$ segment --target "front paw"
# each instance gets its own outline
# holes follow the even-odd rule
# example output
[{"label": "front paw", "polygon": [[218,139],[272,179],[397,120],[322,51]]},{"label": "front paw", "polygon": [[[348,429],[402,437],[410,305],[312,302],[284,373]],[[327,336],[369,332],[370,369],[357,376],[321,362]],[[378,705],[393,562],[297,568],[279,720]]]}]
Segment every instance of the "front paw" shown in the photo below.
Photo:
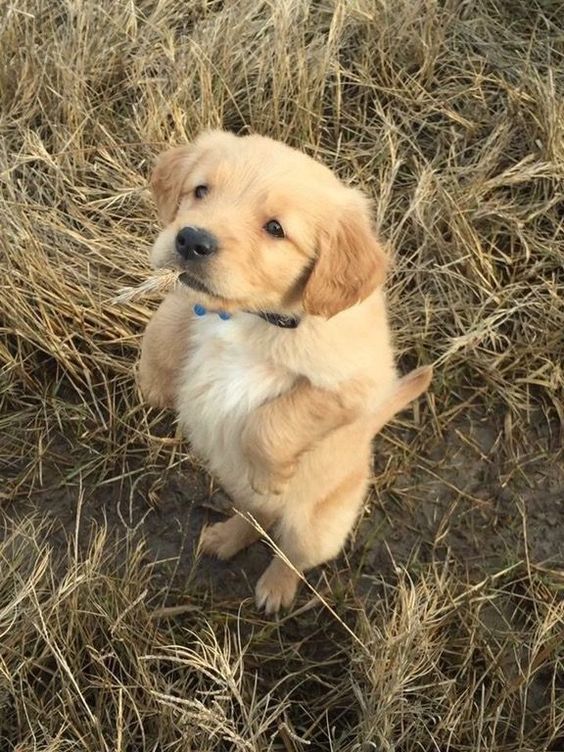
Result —
[{"label": "front paw", "polygon": [[151,407],[159,409],[174,409],[175,405],[175,395],[172,379],[165,376],[160,379],[156,378],[153,374],[147,372],[147,369],[138,363],[135,368],[134,373],[135,379],[142,401]]},{"label": "front paw", "polygon": [[282,608],[289,608],[295,597],[299,581],[299,575],[278,558],[275,557],[257,582],[255,593],[257,609],[264,609],[265,614],[270,615],[277,613]]},{"label": "front paw", "polygon": [[296,471],[298,457],[294,456],[289,448],[281,450],[279,439],[272,439],[276,434],[271,425],[272,421],[268,420],[268,412],[269,404],[255,412],[243,430],[241,439],[242,449],[247,471],[247,477],[249,484],[254,491],[261,495],[279,495],[283,493]]},{"label": "front paw", "polygon": [[243,546],[233,533],[230,524],[231,520],[224,522],[219,522],[205,527],[202,531],[199,544],[200,551],[205,554],[215,556],[221,560],[227,560],[233,557]]},{"label": "front paw", "polygon": [[275,467],[263,463],[250,461],[248,471],[248,480],[251,487],[255,492],[261,495],[279,495],[283,494],[296,471],[296,462],[281,463]]}]

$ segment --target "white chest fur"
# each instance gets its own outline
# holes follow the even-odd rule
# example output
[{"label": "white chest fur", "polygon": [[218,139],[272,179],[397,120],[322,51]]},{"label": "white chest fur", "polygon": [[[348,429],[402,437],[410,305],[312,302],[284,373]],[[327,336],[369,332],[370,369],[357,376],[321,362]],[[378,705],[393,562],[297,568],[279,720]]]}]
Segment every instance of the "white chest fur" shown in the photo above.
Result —
[{"label": "white chest fur", "polygon": [[212,314],[194,321],[188,359],[183,369],[178,408],[180,423],[196,454],[207,463],[211,471],[221,479],[243,470],[243,459],[240,449],[240,438],[245,421],[251,412],[267,400],[275,398],[292,387],[295,377],[287,368],[269,361],[255,345],[247,322],[236,317],[225,322]]}]

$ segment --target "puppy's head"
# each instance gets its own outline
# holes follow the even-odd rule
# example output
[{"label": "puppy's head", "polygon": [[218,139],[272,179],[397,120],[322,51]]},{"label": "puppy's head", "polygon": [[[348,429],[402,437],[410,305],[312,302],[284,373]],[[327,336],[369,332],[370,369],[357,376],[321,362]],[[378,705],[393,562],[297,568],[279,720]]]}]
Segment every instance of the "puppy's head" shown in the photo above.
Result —
[{"label": "puppy's head", "polygon": [[367,200],[360,193],[343,185],[327,168],[301,153],[273,140],[255,135],[240,137],[221,131],[213,131],[202,135],[190,145],[174,148],[159,156],[152,175],[151,184],[161,220],[165,226],[152,248],[153,266],[180,269],[182,283],[198,291],[204,304],[230,310],[265,310],[295,314],[307,313],[328,318],[364,299],[385,280],[386,258],[372,231]]}]

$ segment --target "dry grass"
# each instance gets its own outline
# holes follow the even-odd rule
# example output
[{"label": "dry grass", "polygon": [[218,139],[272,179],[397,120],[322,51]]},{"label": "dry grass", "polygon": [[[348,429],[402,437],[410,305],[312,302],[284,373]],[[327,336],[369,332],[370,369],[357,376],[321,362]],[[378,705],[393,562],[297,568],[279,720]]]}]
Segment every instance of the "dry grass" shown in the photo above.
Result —
[{"label": "dry grass", "polygon": [[331,750],[517,750],[561,749],[564,722],[558,654],[563,638],[564,603],[558,596],[558,583],[517,564],[471,586],[459,579],[448,562],[421,572],[415,583],[404,570],[394,584],[381,583],[379,597],[370,604],[350,590],[340,608],[357,630],[353,640],[341,619],[305,610],[293,623],[269,624],[238,613],[207,610],[202,600],[177,608],[160,607],[158,591],[138,546],[123,560],[122,542],[112,544],[104,530],[97,531],[87,552],[78,556],[71,545],[65,556],[53,556],[46,527],[29,518],[7,536],[0,550],[0,631],[2,638],[0,709],[0,735],[21,750],[34,749],[56,751],[76,748],[98,750]]},{"label": "dry grass", "polygon": [[[564,294],[564,19],[560,2],[549,0],[332,0],[328,2],[178,0],[3,2],[0,15],[0,454],[5,530],[0,558],[0,738],[3,749],[32,750],[347,750],[503,752],[564,749],[562,573],[553,559],[542,562],[533,550],[535,477],[555,477],[563,410]],[[146,184],[151,159],[166,144],[189,139],[204,126],[263,132],[303,148],[373,194],[378,225],[397,257],[389,296],[402,360],[437,363],[433,393],[418,411],[384,433],[374,504],[393,530],[407,517],[417,529],[417,501],[434,494],[438,519],[429,555],[408,557],[378,578],[369,562],[374,533],[358,535],[347,563],[331,569],[331,611],[302,599],[295,614],[275,626],[256,618],[251,607],[199,588],[162,593],[162,581],[132,532],[118,544],[114,531],[97,530],[88,546],[70,529],[70,546],[36,514],[63,494],[74,511],[106,489],[133,509],[139,488],[155,504],[171,472],[192,469],[165,420],[140,405],[131,371],[149,309],[144,302],[111,305],[119,288],[141,282],[147,274],[147,252],[157,227]],[[470,537],[495,536],[513,516],[519,540],[492,564],[477,560],[470,572],[443,546],[454,526],[467,524]],[[487,468],[505,505],[458,482],[467,468],[448,461],[454,435],[468,448],[467,462]],[[561,489],[552,486],[556,525],[563,525]],[[490,515],[479,530],[467,509]],[[493,437],[486,451],[475,427]]]}]

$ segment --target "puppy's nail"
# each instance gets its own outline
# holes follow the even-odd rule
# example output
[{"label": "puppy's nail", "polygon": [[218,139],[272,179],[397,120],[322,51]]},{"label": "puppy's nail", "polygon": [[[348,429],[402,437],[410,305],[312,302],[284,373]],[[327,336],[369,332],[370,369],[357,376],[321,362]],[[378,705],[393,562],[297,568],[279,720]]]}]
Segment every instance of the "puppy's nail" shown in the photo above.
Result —
[{"label": "puppy's nail", "polygon": [[279,611],[280,605],[279,603],[275,603],[270,599],[269,601],[268,599],[265,609],[265,615],[270,616],[276,615]]},{"label": "puppy's nail", "polygon": [[265,593],[261,593],[257,591],[256,593],[255,600],[256,606],[259,611],[262,610],[265,605],[266,599],[267,599],[267,595]]}]

